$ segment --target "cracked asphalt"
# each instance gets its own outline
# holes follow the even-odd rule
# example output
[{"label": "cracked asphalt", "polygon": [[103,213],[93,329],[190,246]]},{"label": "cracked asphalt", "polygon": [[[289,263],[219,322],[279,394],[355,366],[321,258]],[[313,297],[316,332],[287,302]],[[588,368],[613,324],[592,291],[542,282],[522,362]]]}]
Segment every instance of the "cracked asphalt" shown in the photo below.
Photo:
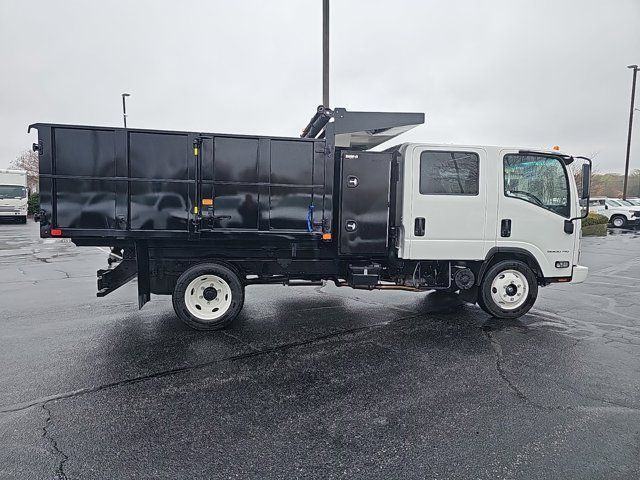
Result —
[{"label": "cracked asphalt", "polygon": [[72,243],[39,240],[36,224],[0,226],[0,479],[230,478],[547,478],[630,479],[640,477],[640,234],[629,232],[583,240],[582,261],[592,269],[586,284],[556,285],[542,289],[535,309],[516,322],[492,320],[477,307],[461,304],[455,296],[401,292],[362,292],[328,285],[320,287],[249,286],[243,313],[230,329],[213,333],[192,332],[175,318],[169,297],[156,297],[139,312],[133,283],[102,299],[95,298],[95,271],[105,265],[106,253],[96,248],[76,248]]}]

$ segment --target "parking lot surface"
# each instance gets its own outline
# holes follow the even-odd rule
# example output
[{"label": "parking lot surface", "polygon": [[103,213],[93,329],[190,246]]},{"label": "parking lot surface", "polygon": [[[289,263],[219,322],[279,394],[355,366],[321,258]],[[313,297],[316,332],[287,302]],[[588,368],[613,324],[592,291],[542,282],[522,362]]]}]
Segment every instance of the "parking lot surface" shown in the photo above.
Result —
[{"label": "parking lot surface", "polygon": [[243,313],[230,329],[212,333],[191,331],[175,318],[169,297],[156,297],[138,312],[135,283],[129,284],[105,298],[96,298],[95,271],[106,264],[106,252],[97,248],[77,248],[69,242],[39,239],[36,223],[25,225],[0,225],[0,479],[232,478],[638,478],[640,474],[640,235],[632,231],[583,240],[582,261],[592,269],[586,284],[556,285],[541,289],[535,309],[518,321],[498,321],[451,295],[400,292],[363,292],[327,285],[323,287],[249,286]]}]

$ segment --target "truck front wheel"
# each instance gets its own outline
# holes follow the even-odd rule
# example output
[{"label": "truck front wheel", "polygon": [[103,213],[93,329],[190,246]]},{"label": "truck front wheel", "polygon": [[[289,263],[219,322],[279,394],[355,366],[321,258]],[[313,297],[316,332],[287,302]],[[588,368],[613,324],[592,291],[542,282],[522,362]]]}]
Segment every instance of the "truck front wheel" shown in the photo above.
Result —
[{"label": "truck front wheel", "polygon": [[481,281],[478,297],[478,303],[481,308],[492,316],[503,319],[512,319],[517,318],[527,313],[536,301],[538,290],[538,284],[535,274],[528,265],[523,262],[515,260],[503,260],[490,267]]},{"label": "truck front wheel", "polygon": [[244,288],[238,275],[232,270],[224,265],[213,263],[208,263],[194,266],[185,271],[177,280],[172,297],[174,309],[178,317],[190,327],[199,330],[215,330],[223,328],[232,322],[241,310],[244,300]]}]

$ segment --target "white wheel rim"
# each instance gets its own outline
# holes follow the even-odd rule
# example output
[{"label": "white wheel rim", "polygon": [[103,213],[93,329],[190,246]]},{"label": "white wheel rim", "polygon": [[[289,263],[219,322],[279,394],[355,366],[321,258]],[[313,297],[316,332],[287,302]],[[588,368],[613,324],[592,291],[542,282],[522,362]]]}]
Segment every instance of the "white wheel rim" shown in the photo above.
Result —
[{"label": "white wheel rim", "polygon": [[230,308],[232,299],[232,294],[230,286],[225,280],[218,276],[214,275],[204,275],[196,278],[189,283],[184,295],[185,304],[190,314],[201,320],[210,321],[216,320],[223,316]]},{"label": "white wheel rim", "polygon": [[526,302],[529,292],[529,284],[524,274],[516,270],[510,269],[501,272],[493,279],[491,286],[491,295],[494,303],[504,310],[513,310],[518,308]]},{"label": "white wheel rim", "polygon": [[624,222],[620,217],[618,217],[614,219],[614,226],[619,227],[623,226]]}]

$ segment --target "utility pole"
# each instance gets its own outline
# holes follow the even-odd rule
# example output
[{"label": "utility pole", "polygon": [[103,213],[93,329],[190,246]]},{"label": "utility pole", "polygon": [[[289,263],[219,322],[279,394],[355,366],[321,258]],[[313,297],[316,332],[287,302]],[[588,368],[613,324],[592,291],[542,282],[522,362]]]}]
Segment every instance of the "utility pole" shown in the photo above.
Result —
[{"label": "utility pole", "polygon": [[122,104],[123,112],[124,128],[127,128],[127,123],[126,104],[126,97],[128,97],[131,95],[128,93],[122,93]]},{"label": "utility pole", "polygon": [[627,191],[629,168],[632,133],[634,111],[635,97],[635,93],[637,73],[639,69],[638,65],[630,65],[626,68],[629,68],[633,70],[632,88],[630,109],[627,144],[626,153],[625,172],[623,186],[623,199],[626,200],[627,196]]},{"label": "utility pole", "polygon": [[325,107],[329,108],[329,24],[330,26],[329,17],[329,0],[323,0],[323,98],[322,103]]}]

